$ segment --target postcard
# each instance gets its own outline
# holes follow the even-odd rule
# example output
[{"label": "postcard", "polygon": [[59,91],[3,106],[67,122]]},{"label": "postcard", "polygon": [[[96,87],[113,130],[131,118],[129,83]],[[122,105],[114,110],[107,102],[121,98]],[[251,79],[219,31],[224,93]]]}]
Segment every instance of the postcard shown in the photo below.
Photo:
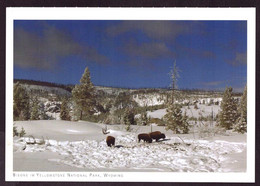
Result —
[{"label": "postcard", "polygon": [[255,8],[7,8],[6,77],[6,181],[70,181],[89,182],[93,181],[108,182],[254,182],[255,178],[255,17]]}]

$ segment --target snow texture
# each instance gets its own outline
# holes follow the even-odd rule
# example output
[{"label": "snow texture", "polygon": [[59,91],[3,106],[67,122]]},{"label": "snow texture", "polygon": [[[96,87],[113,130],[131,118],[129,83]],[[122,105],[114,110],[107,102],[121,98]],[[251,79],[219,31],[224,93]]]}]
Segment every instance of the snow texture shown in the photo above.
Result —
[{"label": "snow texture", "polygon": [[[246,150],[246,142],[242,140],[241,135],[237,141],[231,141],[226,138],[208,139],[193,139],[189,136],[185,135],[180,137],[166,132],[166,139],[158,142],[148,143],[142,142],[138,143],[137,138],[138,133],[144,130],[148,131],[150,129],[144,127],[134,132],[126,132],[122,130],[109,129],[111,135],[116,138],[115,147],[108,147],[105,140],[106,136],[102,134],[101,130],[104,125],[86,122],[48,121],[27,121],[15,123],[18,128],[24,127],[28,135],[33,133],[36,134],[36,143],[32,144],[34,138],[30,137],[14,138],[14,160],[17,160],[22,155],[28,159],[27,168],[35,161],[34,157],[31,162],[28,158],[35,154],[41,153],[54,154],[59,154],[52,157],[47,155],[47,161],[55,164],[68,166],[67,170],[73,170],[76,168],[83,170],[106,170],[111,171],[115,170],[126,171],[162,171],[185,172],[234,172],[238,171],[231,166],[239,161],[230,157],[235,154],[245,154]],[[14,163],[14,170],[23,168],[18,163]],[[39,169],[42,161],[38,161]],[[239,170],[246,171],[243,167]],[[45,138],[45,144],[41,143]],[[51,163],[49,169],[52,170]],[[241,161],[245,162],[246,158]]]}]

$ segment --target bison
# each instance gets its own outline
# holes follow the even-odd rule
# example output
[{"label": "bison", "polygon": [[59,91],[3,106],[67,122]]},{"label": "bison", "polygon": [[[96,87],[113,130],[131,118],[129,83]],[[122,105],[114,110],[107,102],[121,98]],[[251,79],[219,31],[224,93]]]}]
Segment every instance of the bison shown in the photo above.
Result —
[{"label": "bison", "polygon": [[156,140],[156,143],[159,139],[163,138],[161,139],[165,139],[165,134],[160,132],[161,131],[157,131],[149,133],[149,135],[151,138]]},{"label": "bison", "polygon": [[115,138],[112,136],[107,136],[106,141],[107,144],[110,148],[113,144],[114,147],[115,143]]},{"label": "bison", "polygon": [[152,138],[148,135],[150,134],[144,133],[142,133],[138,135],[138,140],[140,141],[138,141],[139,143],[142,139],[145,143],[146,142],[152,143]]}]

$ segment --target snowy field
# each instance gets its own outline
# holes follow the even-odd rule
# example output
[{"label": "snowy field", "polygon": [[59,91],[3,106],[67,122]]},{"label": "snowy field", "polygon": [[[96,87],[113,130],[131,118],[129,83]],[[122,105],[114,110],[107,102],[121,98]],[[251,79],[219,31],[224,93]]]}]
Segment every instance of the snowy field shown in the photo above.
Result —
[{"label": "snowy field", "polygon": [[[137,143],[137,133],[150,132],[150,126],[133,126],[132,132],[125,132],[122,125],[108,125],[109,133],[116,138],[115,147],[108,147],[105,141],[106,135],[103,134],[101,130],[104,125],[100,124],[85,122],[53,121],[49,121],[16,121],[15,124],[19,130],[23,126],[26,132],[26,136],[21,138],[14,137],[14,143],[13,147],[14,157],[14,171],[148,171],[199,172],[242,172],[246,171],[246,135],[232,133],[228,136],[216,136],[202,139],[191,134],[185,135],[177,135],[173,134],[169,131],[165,131],[163,127],[154,126],[153,131],[158,130],[165,132],[166,136],[165,140],[149,144],[143,142]],[[33,135],[38,144],[29,144],[34,139],[29,135]],[[44,143],[40,143],[45,139]]]}]

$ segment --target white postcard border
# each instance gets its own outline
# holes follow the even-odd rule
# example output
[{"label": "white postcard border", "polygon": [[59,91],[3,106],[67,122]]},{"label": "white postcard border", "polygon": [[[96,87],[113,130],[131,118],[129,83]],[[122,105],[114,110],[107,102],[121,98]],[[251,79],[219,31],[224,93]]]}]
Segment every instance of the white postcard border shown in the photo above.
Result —
[{"label": "white postcard border", "polygon": [[[7,8],[6,11],[6,150],[6,181],[80,181],[78,182],[93,181],[122,182],[126,181],[135,182],[255,182],[255,59],[255,37],[256,35],[255,30],[256,18],[255,8]],[[247,75],[248,97],[248,122],[247,147],[247,171],[244,173],[186,173],[164,172],[75,172],[70,173],[75,175],[71,177],[67,175],[71,172],[13,172],[13,139],[12,135],[13,119],[13,45],[13,24],[14,20],[246,20],[248,24],[247,51]],[[103,177],[106,173],[113,177]],[[96,174],[97,176],[90,176],[90,174]],[[63,176],[57,174],[65,174]]]}]

